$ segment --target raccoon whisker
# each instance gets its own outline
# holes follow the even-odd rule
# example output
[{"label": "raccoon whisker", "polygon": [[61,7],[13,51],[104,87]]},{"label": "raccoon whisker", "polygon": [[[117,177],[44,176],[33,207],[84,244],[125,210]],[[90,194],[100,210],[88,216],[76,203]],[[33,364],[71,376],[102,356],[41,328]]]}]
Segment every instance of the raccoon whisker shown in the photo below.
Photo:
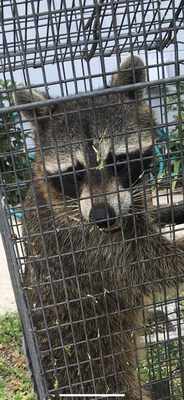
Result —
[{"label": "raccoon whisker", "polygon": [[143,211],[144,211],[144,208],[143,208],[138,205],[134,204],[131,209],[131,214],[137,211],[140,211],[138,212]]},{"label": "raccoon whisker", "polygon": [[65,214],[68,214],[67,211],[71,212],[72,214],[79,213],[79,210],[77,209],[73,209],[71,210],[67,210],[66,209]]},{"label": "raccoon whisker", "polygon": [[137,196],[133,198],[133,206],[136,207],[142,208],[145,209],[145,205],[148,209],[148,207],[152,206],[152,202],[151,199],[143,196],[144,197],[138,196]]},{"label": "raccoon whisker", "polygon": [[78,209],[75,210],[71,210],[70,214],[69,212],[68,214],[67,210],[64,214],[68,217],[74,216],[75,218],[75,216],[80,217],[80,214]]},{"label": "raccoon whisker", "polygon": [[75,214],[79,214],[79,209],[77,208],[75,209],[67,209],[65,212],[66,215],[70,214],[75,215]]},{"label": "raccoon whisker", "polygon": [[70,195],[65,195],[65,198],[68,199],[73,202],[76,202],[76,199],[69,196]]},{"label": "raccoon whisker", "polygon": [[[137,183],[139,181],[140,177],[144,176],[145,171],[143,171],[143,173],[138,177],[136,181],[131,184],[133,185],[131,185],[133,189],[136,188],[134,189],[142,188],[143,190],[143,182]],[[145,183],[150,184],[152,180],[152,179],[150,179],[145,181],[147,182]],[[144,186],[144,190],[148,190],[145,188]],[[148,189],[149,191],[149,188]]]},{"label": "raccoon whisker", "polygon": [[79,213],[77,212],[72,214],[72,215],[65,212],[65,213],[59,215],[58,218],[55,218],[56,221],[59,221],[61,217],[62,216],[66,218],[70,218],[68,219],[74,218],[72,219],[77,218],[79,218]]},{"label": "raccoon whisker", "polygon": [[133,211],[134,214],[142,212],[145,213],[149,212],[154,210],[154,208],[148,208],[146,211],[142,208],[135,207],[134,206]]},{"label": "raccoon whisker", "polygon": [[140,184],[136,184],[136,186],[132,185],[133,191],[136,191],[134,192],[141,190],[145,192],[146,191],[150,191],[151,189],[151,187],[147,187],[143,186],[143,185],[141,182]]},{"label": "raccoon whisker", "polygon": [[133,200],[137,201],[140,200],[144,200],[145,202],[145,199],[148,203],[150,201],[150,197],[149,197],[145,194],[146,195],[142,194],[143,195],[139,194],[135,194],[134,196],[133,194]]},{"label": "raccoon whisker", "polygon": [[133,190],[133,196],[139,195],[143,196],[146,192],[147,194],[147,190],[143,191],[140,192],[140,188],[136,189],[138,190]]},{"label": "raccoon whisker", "polygon": [[72,207],[77,207],[77,204],[66,203],[66,204],[63,202],[56,202],[58,203],[53,203],[53,207],[55,208],[59,208],[63,207],[62,208],[70,207],[74,208]]},{"label": "raccoon whisker", "polygon": [[[55,222],[57,222],[56,231],[59,232],[60,230],[63,231],[63,223],[61,223],[61,222],[58,217],[58,221]],[[67,219],[70,221],[72,221],[72,220],[77,222],[78,224],[82,222],[81,221],[80,219],[76,217],[71,216]],[[65,239],[66,243],[69,238],[69,232],[68,234],[64,233],[66,234]],[[66,224],[65,229],[67,228],[67,226]],[[64,231],[66,232],[66,230]]]},{"label": "raccoon whisker", "polygon": [[134,195],[138,194],[143,196],[146,195],[151,194],[151,190],[150,189],[146,189],[146,187],[144,190],[140,191],[141,189],[141,187],[139,187],[138,190],[133,190],[133,194],[136,194]]},{"label": "raccoon whisker", "polygon": [[72,208],[76,207],[76,205],[67,205],[66,208]]},{"label": "raccoon whisker", "polygon": [[69,211],[71,210],[67,210],[61,213],[58,213],[60,214],[56,217],[60,218],[62,216],[69,215],[73,214],[71,215],[79,214],[78,210],[76,210],[72,211],[74,210]]},{"label": "raccoon whisker", "polygon": [[66,208],[62,206],[54,206],[54,210],[56,211],[60,211],[62,207],[63,212],[59,215],[66,213],[68,209],[69,212],[70,210],[71,208],[71,212],[73,212],[78,211],[78,207],[76,205],[74,209],[74,207],[67,206]]},{"label": "raccoon whisker", "polygon": [[[68,201],[66,202],[66,206],[73,206],[71,207],[76,206],[77,206],[78,202],[78,201],[75,200],[77,199],[73,199],[73,201]],[[67,200],[67,199],[66,198],[66,200]]]},{"label": "raccoon whisker", "polygon": [[74,209],[75,210],[79,209],[78,205],[73,205],[75,206],[70,206],[62,207],[66,210],[71,210],[71,213]]},{"label": "raccoon whisker", "polygon": [[137,183],[144,175],[146,171],[144,169],[143,171],[132,185],[133,188]]},{"label": "raccoon whisker", "polygon": [[[137,200],[133,202],[133,206],[134,210],[135,208],[139,209],[138,208],[141,210],[145,210],[145,207],[150,210],[152,206],[152,202],[151,205],[149,202],[145,202],[144,199],[137,199]],[[140,204],[141,203],[143,204]]]},{"label": "raccoon whisker", "polygon": [[74,216],[68,216],[69,218],[69,220],[73,220],[80,223],[81,221],[81,219]]},{"label": "raccoon whisker", "polygon": [[69,210],[71,209],[66,209],[64,212],[64,214],[68,215],[70,213],[72,215],[79,214],[79,209],[77,208],[75,209],[73,209]]},{"label": "raccoon whisker", "polygon": [[148,206],[150,202],[150,199],[143,197],[137,197],[133,199],[133,202],[134,206],[136,205],[141,207],[145,207],[145,204]]}]

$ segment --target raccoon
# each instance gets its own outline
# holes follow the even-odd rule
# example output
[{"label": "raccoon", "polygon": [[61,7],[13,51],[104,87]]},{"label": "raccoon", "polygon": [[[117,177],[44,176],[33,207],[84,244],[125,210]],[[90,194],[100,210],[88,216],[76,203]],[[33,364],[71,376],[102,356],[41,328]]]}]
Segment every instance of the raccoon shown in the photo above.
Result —
[{"label": "raccoon", "polygon": [[[162,291],[184,280],[183,241],[179,240],[174,243],[159,235],[151,210],[151,196],[146,187],[146,175],[152,155],[153,134],[156,124],[153,113],[144,100],[141,85],[137,85],[137,92],[132,84],[145,82],[145,65],[138,56],[126,58],[112,78],[111,86],[116,89],[103,95],[97,91],[94,97],[82,97],[66,102],[59,101],[50,107],[46,103],[40,107],[38,101],[49,99],[46,94],[21,90],[17,91],[17,104],[37,102],[34,113],[28,106],[23,112],[23,117],[31,122],[35,132],[36,148],[36,159],[32,170],[31,183],[24,202],[24,219],[23,238],[25,242],[26,261],[23,288],[31,317],[41,360],[41,371],[45,380],[48,392],[56,399],[70,393],[83,394],[122,394],[126,400],[151,399],[150,394],[146,391],[138,373],[138,356],[137,352],[139,333],[143,324],[142,320],[144,296],[149,296],[153,291]],[[126,85],[125,91],[118,92],[118,87]]]}]

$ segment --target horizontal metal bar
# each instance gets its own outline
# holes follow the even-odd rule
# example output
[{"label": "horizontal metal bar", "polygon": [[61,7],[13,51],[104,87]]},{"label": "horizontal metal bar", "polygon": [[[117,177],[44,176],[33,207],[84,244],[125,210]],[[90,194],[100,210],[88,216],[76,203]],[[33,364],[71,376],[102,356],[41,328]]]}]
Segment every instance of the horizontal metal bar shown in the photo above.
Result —
[{"label": "horizontal metal bar", "polygon": [[156,86],[170,84],[179,82],[184,80],[184,75],[180,75],[175,77],[140,83],[136,83],[131,85],[127,85],[118,87],[113,87],[105,89],[83,93],[67,96],[59,98],[53,98],[42,101],[33,102],[31,103],[27,103],[23,105],[17,105],[0,109],[0,115],[1,115],[17,111],[21,111],[31,109],[35,109],[38,107],[45,107],[45,105],[49,106],[61,103],[65,103],[74,101],[78,101],[87,98],[91,98],[108,95],[113,94],[117,94],[117,93],[148,88],[154,87]]}]

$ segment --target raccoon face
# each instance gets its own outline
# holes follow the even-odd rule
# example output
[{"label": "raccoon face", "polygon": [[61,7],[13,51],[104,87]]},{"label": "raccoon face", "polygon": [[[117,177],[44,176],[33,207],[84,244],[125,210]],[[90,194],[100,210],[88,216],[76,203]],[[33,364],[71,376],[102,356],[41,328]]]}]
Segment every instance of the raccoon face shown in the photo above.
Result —
[{"label": "raccoon face", "polygon": [[51,173],[48,176],[51,185],[58,194],[63,193],[69,199],[74,199],[78,200],[83,218],[87,221],[96,223],[101,228],[106,228],[115,224],[120,214],[123,215],[128,213],[132,203],[130,188],[136,188],[140,181],[143,171],[149,168],[150,161],[152,154],[152,148],[148,147],[142,155],[137,151],[133,151],[127,155],[124,151],[120,153],[115,147],[115,154],[110,149],[105,156],[100,152],[102,158],[99,162],[98,149],[91,143],[91,145],[88,144],[88,158],[86,161],[81,148],[80,161],[76,159],[74,166],[70,166],[66,169],[63,169],[60,175]]},{"label": "raccoon face", "polygon": [[[144,170],[148,168],[152,154],[152,144],[151,129],[153,122],[149,109],[144,100],[142,91],[135,93],[132,89],[121,94],[97,97],[92,100],[81,100],[64,105],[60,103],[55,108],[39,107],[34,111],[27,110],[22,113],[27,120],[31,119],[35,132],[37,148],[41,144],[41,150],[38,150],[34,169],[37,177],[46,175],[46,179],[53,200],[60,201],[64,194],[66,200],[76,200],[83,218],[89,222],[96,223],[99,227],[104,228],[115,226],[119,216],[128,213],[132,203],[132,198],[130,190],[140,183],[140,179]],[[140,82],[145,81],[144,64],[138,57],[129,57],[120,66],[119,71],[112,77],[112,86],[129,85]],[[44,100],[46,96],[34,91],[31,96],[27,91],[17,91],[17,102],[21,104]],[[47,192],[44,187],[45,197]],[[40,167],[36,168],[38,163]]]}]

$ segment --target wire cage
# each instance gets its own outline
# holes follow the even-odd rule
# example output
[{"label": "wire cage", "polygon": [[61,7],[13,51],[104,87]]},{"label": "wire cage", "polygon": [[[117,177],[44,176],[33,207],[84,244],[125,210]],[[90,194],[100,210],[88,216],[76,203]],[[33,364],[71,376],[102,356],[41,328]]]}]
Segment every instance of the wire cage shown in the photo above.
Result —
[{"label": "wire cage", "polygon": [[184,0],[147,0],[143,1],[107,0],[1,0],[0,60],[1,64],[0,148],[1,204],[0,225],[14,291],[23,331],[25,354],[37,399],[94,398],[122,398],[126,400],[145,400],[184,399],[184,366],[183,362],[184,326],[183,318],[184,296],[181,285],[184,281],[183,197],[184,89]]}]

